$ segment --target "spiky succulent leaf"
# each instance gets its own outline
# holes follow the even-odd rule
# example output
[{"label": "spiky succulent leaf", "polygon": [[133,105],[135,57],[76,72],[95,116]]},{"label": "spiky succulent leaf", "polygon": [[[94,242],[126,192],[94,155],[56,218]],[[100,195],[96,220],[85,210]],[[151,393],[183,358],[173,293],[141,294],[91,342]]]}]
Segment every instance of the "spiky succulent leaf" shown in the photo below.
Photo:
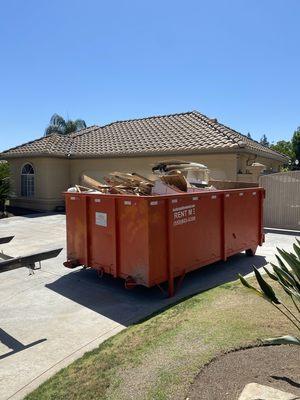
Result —
[{"label": "spiky succulent leaf", "polygon": [[299,246],[295,243],[294,242],[293,247],[295,252],[299,260],[300,260],[300,246]]},{"label": "spiky succulent leaf", "polygon": [[277,255],[275,255],[278,261],[280,266],[283,270],[288,271],[288,269],[285,265],[282,259],[276,254]]},{"label": "spiky succulent leaf", "polygon": [[300,345],[300,339],[296,337],[288,335],[284,336],[276,338],[271,338],[264,340],[265,343],[270,344],[276,345],[287,344],[296,345]]},{"label": "spiky succulent leaf", "polygon": [[293,296],[296,300],[300,302],[300,295],[299,291],[298,291],[293,288],[285,286],[284,288],[288,294]]},{"label": "spiky succulent leaf", "polygon": [[292,254],[285,251],[277,248],[278,251],[283,258],[288,264],[291,268],[299,281],[300,278],[300,261],[297,260],[295,256],[292,255]]},{"label": "spiky succulent leaf", "polygon": [[290,272],[287,272],[280,268],[281,267],[274,266],[274,271],[278,278],[279,278],[288,285],[292,286],[293,287],[297,287],[297,283],[293,276]]},{"label": "spiky succulent leaf", "polygon": [[[263,267],[263,268],[267,274],[272,280],[277,281],[278,281],[278,277],[272,273],[265,267]],[[271,263],[270,263],[274,270],[275,265]]]},{"label": "spiky succulent leaf", "polygon": [[281,304],[281,303],[277,297],[271,285],[268,284],[264,279],[256,267],[253,267],[256,278],[259,285],[262,291],[265,295],[266,297],[270,299],[270,301],[276,304]]},{"label": "spiky succulent leaf", "polygon": [[269,298],[265,296],[263,292],[260,291],[250,284],[249,283],[241,274],[238,274],[238,276],[242,284],[247,288],[251,290],[257,295],[264,298],[266,300],[270,302],[271,302]]},{"label": "spiky succulent leaf", "polygon": [[299,302],[300,296],[300,292],[298,286],[299,286],[297,282],[295,281],[293,276],[289,273],[287,273],[280,268],[274,265],[273,264],[273,268],[276,275],[278,279],[278,282],[289,296],[294,296]]}]

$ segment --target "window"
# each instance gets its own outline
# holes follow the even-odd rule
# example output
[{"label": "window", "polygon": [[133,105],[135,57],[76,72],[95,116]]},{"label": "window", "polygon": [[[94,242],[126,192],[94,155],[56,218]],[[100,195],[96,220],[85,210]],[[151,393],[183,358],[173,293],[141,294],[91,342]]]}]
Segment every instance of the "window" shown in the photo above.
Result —
[{"label": "window", "polygon": [[34,195],[34,169],[32,165],[30,164],[26,164],[22,167],[21,174],[21,196],[28,197],[33,197]]}]

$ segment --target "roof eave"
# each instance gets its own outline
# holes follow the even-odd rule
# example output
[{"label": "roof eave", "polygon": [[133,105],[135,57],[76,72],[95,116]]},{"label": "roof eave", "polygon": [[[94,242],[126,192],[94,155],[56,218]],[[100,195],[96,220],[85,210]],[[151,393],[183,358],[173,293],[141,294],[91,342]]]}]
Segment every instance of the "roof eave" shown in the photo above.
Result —
[{"label": "roof eave", "polygon": [[40,157],[59,158],[68,158],[68,155],[59,153],[53,153],[41,152],[37,152],[39,153],[34,153],[18,154],[0,153],[0,160],[6,160],[20,158],[35,158]]},{"label": "roof eave", "polygon": [[262,157],[274,159],[281,162],[286,163],[289,161],[288,156],[280,155],[249,148],[245,146],[244,147],[236,145],[231,147],[226,147],[198,149],[185,149],[158,151],[148,151],[116,153],[101,153],[95,154],[87,153],[73,154],[51,153],[45,152],[18,154],[0,153],[0,160],[6,160],[18,158],[29,158],[44,157],[55,158],[78,159],[116,158],[133,157],[142,157],[176,155],[184,154],[186,155],[209,154],[219,154],[242,153],[249,153],[262,156]]},{"label": "roof eave", "polygon": [[242,147],[244,148],[239,148],[237,151],[240,153],[249,153],[259,155],[262,157],[266,158],[270,158],[275,160],[280,161],[284,163],[288,163],[289,159],[289,157],[284,155],[277,154],[250,148],[248,147]]}]

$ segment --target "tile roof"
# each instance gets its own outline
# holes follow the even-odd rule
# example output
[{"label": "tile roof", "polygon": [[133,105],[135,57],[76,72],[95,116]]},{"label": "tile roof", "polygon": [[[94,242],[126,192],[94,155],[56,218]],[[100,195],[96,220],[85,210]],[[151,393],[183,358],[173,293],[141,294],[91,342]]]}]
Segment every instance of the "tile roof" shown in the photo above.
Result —
[{"label": "tile roof", "polygon": [[196,111],[184,113],[113,122],[102,127],[92,126],[69,135],[53,134],[5,151],[0,154],[1,158],[5,158],[32,156],[45,156],[78,158],[95,157],[116,157],[142,155],[161,155],[191,153],[232,152],[249,152],[287,162],[287,157],[278,152],[274,151],[220,123],[215,119],[211,119]]}]

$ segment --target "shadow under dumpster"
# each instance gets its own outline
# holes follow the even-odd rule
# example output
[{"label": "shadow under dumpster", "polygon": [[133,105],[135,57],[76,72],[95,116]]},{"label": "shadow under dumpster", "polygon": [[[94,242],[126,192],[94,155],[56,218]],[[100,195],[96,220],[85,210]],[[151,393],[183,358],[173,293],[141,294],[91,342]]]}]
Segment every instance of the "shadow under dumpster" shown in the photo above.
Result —
[{"label": "shadow under dumpster", "polygon": [[220,285],[237,279],[237,274],[248,275],[252,270],[253,265],[259,268],[267,264],[265,257],[257,255],[253,257],[247,257],[244,253],[240,253],[231,257],[225,262],[219,262],[206,266],[194,271],[187,273],[179,289],[172,298],[167,298],[167,285],[162,285],[166,292],[162,293],[158,287],[147,288],[142,286],[138,286],[130,290],[125,290],[123,279],[116,279],[106,275],[102,279],[98,278],[96,271],[92,269],[77,269],[61,277],[57,280],[49,284],[46,284],[46,287],[75,302],[125,326],[127,326],[156,312],[193,295]]}]

